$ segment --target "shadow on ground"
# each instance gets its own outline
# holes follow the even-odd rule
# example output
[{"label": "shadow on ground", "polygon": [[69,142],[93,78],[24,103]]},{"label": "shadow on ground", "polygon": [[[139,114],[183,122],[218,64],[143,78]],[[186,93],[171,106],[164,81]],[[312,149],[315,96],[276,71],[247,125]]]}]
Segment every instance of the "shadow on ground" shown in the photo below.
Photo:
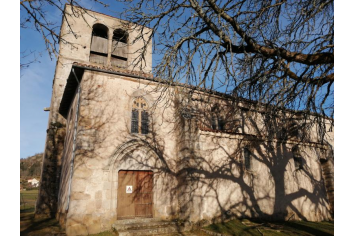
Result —
[{"label": "shadow on ground", "polygon": [[313,235],[318,236],[330,236],[334,235],[334,222],[312,222],[302,221],[280,222],[271,222],[255,220],[248,220],[233,220],[226,222],[222,223],[212,224],[203,228],[203,230],[207,230],[226,235],[234,235],[245,236],[249,235],[254,236],[266,235],[270,236],[279,235],[300,235],[309,236]]},{"label": "shadow on ground", "polygon": [[21,210],[20,213],[20,235],[38,236],[51,235],[65,235],[64,230],[61,229],[58,222],[55,218],[35,218],[34,213],[34,208],[28,208],[30,209]]}]

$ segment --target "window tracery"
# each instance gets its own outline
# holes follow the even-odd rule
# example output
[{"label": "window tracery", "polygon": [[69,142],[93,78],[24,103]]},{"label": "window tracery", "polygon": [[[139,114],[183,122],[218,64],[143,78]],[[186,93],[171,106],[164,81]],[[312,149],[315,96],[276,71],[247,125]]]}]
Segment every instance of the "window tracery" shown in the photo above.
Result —
[{"label": "window tracery", "polygon": [[149,128],[149,120],[148,107],[147,103],[145,99],[141,97],[136,97],[138,98],[135,98],[132,105],[131,126],[131,133],[146,134],[148,134]]}]

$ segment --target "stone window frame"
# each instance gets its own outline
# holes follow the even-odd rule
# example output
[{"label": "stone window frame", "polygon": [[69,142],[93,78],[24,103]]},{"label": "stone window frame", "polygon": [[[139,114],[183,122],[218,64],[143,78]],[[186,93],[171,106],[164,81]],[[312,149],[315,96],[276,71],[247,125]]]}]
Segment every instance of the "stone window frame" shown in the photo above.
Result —
[{"label": "stone window frame", "polygon": [[214,104],[210,111],[210,128],[214,130],[219,130],[221,131],[225,130],[225,126],[226,122],[224,118],[220,115],[221,111],[220,112],[219,106],[218,104]]},{"label": "stone window frame", "polygon": [[297,170],[301,170],[305,169],[305,163],[303,158],[300,153],[299,147],[298,146],[294,146],[292,149],[293,159],[294,163],[294,167],[297,172]]},{"label": "stone window frame", "polygon": [[221,119],[223,118],[215,114],[212,114],[211,121],[211,128],[214,130],[219,130],[223,131],[224,129],[225,123],[224,119]]},{"label": "stone window frame", "polygon": [[148,103],[146,99],[141,96],[137,97],[135,97],[132,102],[131,117],[131,134],[139,134],[146,135],[149,133],[149,129],[150,117],[148,110]]},{"label": "stone window frame", "polygon": [[243,150],[243,159],[244,169],[248,171],[252,171],[252,153],[249,147],[244,147]]}]

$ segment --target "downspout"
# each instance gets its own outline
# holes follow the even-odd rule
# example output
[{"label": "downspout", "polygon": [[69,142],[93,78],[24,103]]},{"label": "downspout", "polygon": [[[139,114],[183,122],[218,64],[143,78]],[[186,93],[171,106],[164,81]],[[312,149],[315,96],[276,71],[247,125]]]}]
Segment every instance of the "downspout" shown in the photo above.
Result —
[{"label": "downspout", "polygon": [[79,81],[75,73],[74,67],[73,69],[72,67],[72,71],[76,80],[78,84],[78,88],[77,92],[78,100],[76,110],[75,122],[74,127],[74,134],[72,152],[72,156],[70,166],[70,176],[68,188],[68,194],[66,212],[67,212],[69,208],[71,192],[71,186],[73,173],[74,161],[76,145],[77,132],[78,118],[80,102],[80,95],[81,89]]}]

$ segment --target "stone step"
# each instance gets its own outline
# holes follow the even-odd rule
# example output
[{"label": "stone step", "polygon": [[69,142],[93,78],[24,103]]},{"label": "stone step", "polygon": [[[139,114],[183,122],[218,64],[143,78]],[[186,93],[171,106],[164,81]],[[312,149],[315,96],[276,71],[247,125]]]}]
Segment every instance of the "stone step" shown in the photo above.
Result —
[{"label": "stone step", "polygon": [[130,223],[145,222],[159,221],[163,221],[161,219],[155,218],[134,218],[132,219],[125,219],[117,220],[115,223],[125,224]]},{"label": "stone step", "polygon": [[152,228],[140,229],[135,229],[130,230],[118,231],[118,236],[136,236],[134,235],[141,236],[156,235],[160,235],[164,234],[168,235],[179,232],[178,228],[173,226],[167,226],[165,227]]},{"label": "stone step", "polygon": [[120,222],[118,221],[113,224],[112,227],[119,231],[127,230],[146,229],[157,228],[161,228],[169,226],[178,227],[178,225],[176,222],[166,221],[153,220],[151,221],[136,221],[134,222],[130,221],[124,222]]},{"label": "stone step", "polygon": [[202,231],[198,233],[186,232],[180,232],[165,234],[159,234],[159,236],[211,236],[207,234],[203,234],[205,233]]}]

